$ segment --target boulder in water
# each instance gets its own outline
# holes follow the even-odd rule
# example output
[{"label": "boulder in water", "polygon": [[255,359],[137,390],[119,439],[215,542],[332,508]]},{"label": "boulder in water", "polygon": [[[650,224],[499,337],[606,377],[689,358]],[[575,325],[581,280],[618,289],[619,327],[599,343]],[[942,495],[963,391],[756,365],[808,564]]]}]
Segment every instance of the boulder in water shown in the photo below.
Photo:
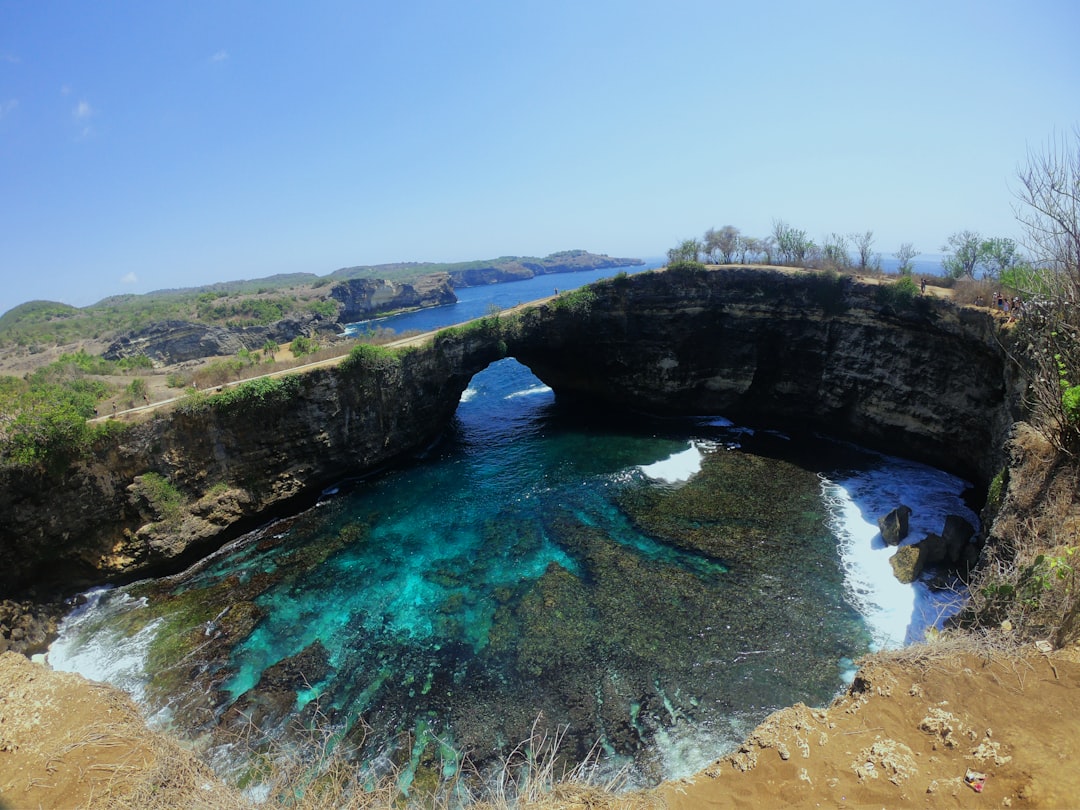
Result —
[{"label": "boulder in water", "polygon": [[909,528],[909,517],[912,511],[910,507],[901,505],[892,510],[886,515],[878,519],[879,530],[885,543],[889,545],[897,545],[908,536]]},{"label": "boulder in water", "polygon": [[955,565],[961,562],[965,556],[965,551],[975,533],[975,528],[965,519],[956,515],[947,515],[941,537],[946,548],[947,558],[950,563]]},{"label": "boulder in water", "polygon": [[926,552],[921,543],[898,548],[897,552],[890,558],[890,564],[897,579],[904,584],[909,584],[915,581],[924,569]]}]

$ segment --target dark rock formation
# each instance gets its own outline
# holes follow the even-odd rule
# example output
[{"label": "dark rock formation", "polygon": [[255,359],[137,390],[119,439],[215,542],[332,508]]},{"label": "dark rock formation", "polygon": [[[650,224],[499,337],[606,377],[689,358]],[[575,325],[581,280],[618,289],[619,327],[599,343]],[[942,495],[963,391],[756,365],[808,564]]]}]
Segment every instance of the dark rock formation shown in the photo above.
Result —
[{"label": "dark rock formation", "polygon": [[963,559],[966,549],[970,544],[975,534],[975,528],[965,519],[956,515],[947,515],[942,532],[942,538],[946,552],[946,559],[953,564],[957,564]]},{"label": "dark rock formation", "polygon": [[0,653],[9,650],[27,655],[45,652],[48,644],[55,635],[59,619],[69,608],[60,604],[52,604],[42,605],[30,600],[18,601],[3,599],[0,603]]},{"label": "dark rock formation", "polygon": [[977,556],[978,547],[971,543],[976,530],[969,522],[960,516],[948,515],[941,534],[928,533],[922,541],[899,548],[889,561],[899,581],[906,584],[915,580],[928,566],[939,566],[954,571],[968,568],[973,565]]},{"label": "dark rock formation", "polygon": [[[473,374],[509,354],[527,365],[562,398],[588,400],[604,406],[681,414],[721,414],[745,423],[819,431],[959,472],[984,485],[1004,464],[1001,451],[1018,400],[991,314],[932,301],[901,311],[879,302],[875,287],[809,273],[735,268],[715,271],[647,273],[613,279],[503,320],[486,318],[470,329],[456,329],[393,359],[374,353],[341,365],[286,378],[278,395],[233,399],[232,404],[164,413],[103,440],[93,456],[60,469],[0,468],[0,587],[10,594],[35,582],[73,590],[113,578],[141,576],[172,569],[266,519],[267,510],[289,508],[342,478],[367,472],[428,446],[444,430]],[[149,523],[127,488],[148,471],[164,476],[184,499],[182,518]]]},{"label": "dark rock formation", "polygon": [[[501,355],[493,336],[477,331],[442,339],[393,361],[381,356],[294,376],[282,397],[254,397],[226,407],[182,408],[125,429],[103,444],[94,457],[77,461],[60,470],[21,467],[0,469],[0,592],[9,593],[35,582],[75,591],[95,582],[175,569],[231,537],[266,520],[267,511],[299,499],[314,498],[323,488],[346,477],[374,469],[431,445],[448,423],[471,377]],[[182,517],[159,521],[128,489],[149,471],[165,477],[184,499]]]},{"label": "dark rock formation", "polygon": [[915,581],[922,572],[926,563],[925,556],[925,550],[921,548],[919,543],[901,547],[890,557],[889,562],[898,581],[904,584],[909,584]]},{"label": "dark rock formation", "polygon": [[987,482],[1003,465],[1002,443],[1019,411],[1021,389],[1000,346],[997,324],[989,312],[919,297],[901,309],[880,294],[879,287],[821,273],[726,267],[721,270],[641,273],[592,285],[592,294],[573,294],[522,314],[523,336],[509,350],[561,397],[579,397],[608,407],[683,414],[720,414],[744,424],[818,431],[931,464],[979,482]]},{"label": "dark rock formation", "polygon": [[450,282],[450,276],[445,273],[426,275],[407,284],[379,279],[358,278],[340,282],[330,289],[330,295],[342,305],[338,317],[340,322],[349,323],[365,319],[379,313],[407,309],[455,304],[457,299]]},{"label": "dark rock formation", "polygon": [[299,336],[310,336],[321,333],[337,334],[339,329],[334,322],[313,314],[306,316],[292,316],[264,326],[228,327],[183,321],[165,321],[122,336],[112,343],[103,354],[106,359],[113,360],[144,355],[156,362],[166,365],[208,357],[234,355],[242,349],[258,350],[269,340],[284,345]]},{"label": "dark rock formation", "polygon": [[909,519],[912,509],[905,505],[900,505],[878,519],[878,525],[883,541],[888,545],[896,546],[906,538],[909,532]]}]

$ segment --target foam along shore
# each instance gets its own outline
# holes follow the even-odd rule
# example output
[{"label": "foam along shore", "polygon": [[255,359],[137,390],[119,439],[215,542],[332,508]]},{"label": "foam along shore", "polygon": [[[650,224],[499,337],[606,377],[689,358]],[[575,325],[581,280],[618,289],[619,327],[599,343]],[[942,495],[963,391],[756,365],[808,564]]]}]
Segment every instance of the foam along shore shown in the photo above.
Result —
[{"label": "foam along shore", "polygon": [[959,515],[975,526],[979,525],[978,517],[964,502],[962,494],[970,485],[964,480],[933,468],[892,457],[884,457],[882,466],[833,480],[822,477],[822,490],[832,529],[838,540],[848,597],[867,622],[876,649],[891,649],[924,640],[929,629],[940,628],[943,622],[959,610],[966,596],[961,587],[933,589],[923,580],[904,585],[896,579],[889,562],[896,549],[886,545],[880,535],[876,520],[900,504],[911,506],[910,531],[903,544],[919,542],[930,532],[940,533],[947,515]]},{"label": "foam along shore", "polygon": [[[125,594],[120,599],[101,601],[112,588],[99,587],[85,593],[86,602],[62,620],[58,637],[48,649],[47,663],[53,670],[78,673],[91,680],[110,683],[131,695],[139,705],[143,704],[147,680],[146,663],[149,647],[162,623],[161,619],[151,622],[136,633],[126,637],[121,631],[101,632],[100,629],[109,616],[122,613],[130,609],[133,600]],[[102,610],[103,603],[109,606]]]},{"label": "foam along shore", "polygon": [[646,465],[639,465],[639,469],[648,478],[670,484],[684,483],[701,470],[702,458],[702,453],[699,443],[692,440],[688,449],[674,454],[665,459]]}]

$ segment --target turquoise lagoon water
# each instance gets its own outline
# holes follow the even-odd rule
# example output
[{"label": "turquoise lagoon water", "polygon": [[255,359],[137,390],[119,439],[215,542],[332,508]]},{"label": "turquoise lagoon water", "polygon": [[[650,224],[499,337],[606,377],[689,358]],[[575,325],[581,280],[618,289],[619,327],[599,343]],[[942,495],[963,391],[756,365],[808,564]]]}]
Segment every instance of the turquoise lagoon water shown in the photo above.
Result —
[{"label": "turquoise lagoon water", "polygon": [[562,752],[571,761],[599,749],[605,768],[627,767],[634,783],[690,774],[738,743],[770,710],[799,701],[823,705],[851,678],[852,661],[869,650],[911,642],[956,609],[957,594],[894,581],[875,520],[900,502],[912,506],[912,541],[940,528],[947,513],[977,520],[963,500],[966,482],[930,468],[823,439],[745,430],[721,418],[659,419],[565,407],[526,368],[508,359],[477,375],[465,393],[451,431],[427,456],[373,478],[343,483],[314,508],[249,535],[177,577],[90,593],[88,603],[69,616],[49,654],[51,665],[115,683],[133,693],[157,722],[217,740],[221,763],[236,762],[236,747],[214,736],[244,723],[280,737],[297,723],[327,727],[364,762],[394,762],[408,772],[458,767],[463,753],[480,769],[500,763],[535,728],[566,729]]}]

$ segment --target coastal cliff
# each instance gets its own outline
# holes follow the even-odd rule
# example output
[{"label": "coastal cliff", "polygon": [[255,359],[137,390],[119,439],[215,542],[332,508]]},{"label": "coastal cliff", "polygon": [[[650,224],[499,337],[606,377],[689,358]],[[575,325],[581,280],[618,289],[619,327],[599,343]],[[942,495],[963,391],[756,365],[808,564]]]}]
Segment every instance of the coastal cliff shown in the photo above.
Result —
[{"label": "coastal cliff", "polygon": [[457,302],[449,274],[437,273],[420,277],[412,282],[397,282],[384,279],[357,278],[337,283],[331,288],[330,295],[342,305],[338,313],[338,321],[344,323],[359,321],[377,314],[396,310],[449,305]]},{"label": "coastal cliff", "polygon": [[783,425],[829,434],[961,472],[983,485],[1002,467],[1002,442],[1015,416],[1016,391],[991,313],[927,301],[900,303],[883,299],[875,286],[818,274],[736,268],[713,271],[648,273],[613,279],[516,314],[446,330],[429,343],[394,354],[376,350],[359,351],[337,367],[323,368],[186,404],[103,439],[92,455],[58,469],[6,468],[0,473],[0,584],[9,594],[26,588],[78,590],[91,584],[171,571],[280,511],[313,500],[322,489],[347,477],[364,475],[428,447],[443,432],[472,376],[500,357],[515,356],[561,396],[662,413],[720,414],[752,424]]},{"label": "coastal cliff", "polygon": [[744,424],[814,430],[922,461],[985,483],[1002,467],[1004,438],[1018,415],[1020,387],[1002,349],[1000,327],[989,310],[959,307],[931,298],[891,299],[883,286],[858,282],[850,276],[739,267],[708,271],[669,271],[611,279],[569,299],[523,313],[521,335],[510,351],[561,396],[573,396],[610,406],[674,414],[720,414]]},{"label": "coastal cliff", "polygon": [[475,262],[448,271],[454,286],[460,288],[486,285],[527,279],[535,276],[644,265],[641,259],[611,257],[578,250],[552,254],[542,259],[526,257],[507,257],[489,262]]}]

